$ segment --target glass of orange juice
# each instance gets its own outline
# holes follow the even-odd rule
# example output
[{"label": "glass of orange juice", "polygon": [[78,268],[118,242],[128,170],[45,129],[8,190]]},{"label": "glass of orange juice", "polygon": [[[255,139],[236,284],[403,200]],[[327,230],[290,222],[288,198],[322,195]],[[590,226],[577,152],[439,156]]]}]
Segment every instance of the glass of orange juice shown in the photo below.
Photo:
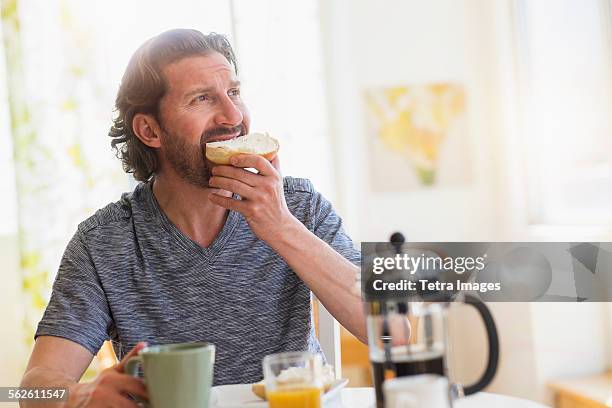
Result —
[{"label": "glass of orange juice", "polygon": [[308,352],[290,352],[265,356],[263,363],[264,378],[266,387],[266,396],[270,408],[320,408],[323,388],[322,379],[322,361],[320,355]]}]

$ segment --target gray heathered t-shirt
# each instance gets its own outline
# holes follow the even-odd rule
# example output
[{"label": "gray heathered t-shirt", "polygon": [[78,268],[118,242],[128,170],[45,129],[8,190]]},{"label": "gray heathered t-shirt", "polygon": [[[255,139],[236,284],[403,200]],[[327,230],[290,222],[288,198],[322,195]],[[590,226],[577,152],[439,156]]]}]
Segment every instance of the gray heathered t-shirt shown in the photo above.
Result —
[{"label": "gray heathered t-shirt", "polygon": [[[108,205],[80,224],[64,253],[54,285],[50,302],[38,327],[36,336],[48,335],[66,338],[83,346],[95,354],[105,340],[111,339],[118,357],[123,357],[139,340],[154,344],[206,341],[216,345],[215,384],[247,383],[258,381],[262,378],[261,362],[265,355],[285,351],[321,351],[312,326],[311,292],[279,255],[254,235],[241,214],[231,211],[221,232],[209,247],[203,248],[179,231],[162,212],[151,191],[151,183],[140,183],[132,193],[124,194],[120,201]],[[286,202],[292,214],[308,228],[346,258],[356,264],[360,262],[360,254],[342,228],[342,222],[328,201],[316,191],[308,180],[286,177],[284,181]]]}]

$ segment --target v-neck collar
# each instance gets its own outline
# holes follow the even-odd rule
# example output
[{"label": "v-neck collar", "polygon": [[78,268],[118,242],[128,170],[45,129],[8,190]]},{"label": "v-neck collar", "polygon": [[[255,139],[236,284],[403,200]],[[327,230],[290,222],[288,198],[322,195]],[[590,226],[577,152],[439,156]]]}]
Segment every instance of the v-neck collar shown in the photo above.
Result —
[{"label": "v-neck collar", "polygon": [[[153,193],[152,189],[153,179],[145,184],[146,200],[155,219],[166,232],[171,235],[178,245],[189,254],[197,254],[205,260],[210,262],[220,251],[230,239],[239,221],[239,213],[230,210],[223,226],[219,233],[208,247],[203,247],[194,241],[176,227],[163,211]],[[240,197],[234,194],[235,199]]]}]

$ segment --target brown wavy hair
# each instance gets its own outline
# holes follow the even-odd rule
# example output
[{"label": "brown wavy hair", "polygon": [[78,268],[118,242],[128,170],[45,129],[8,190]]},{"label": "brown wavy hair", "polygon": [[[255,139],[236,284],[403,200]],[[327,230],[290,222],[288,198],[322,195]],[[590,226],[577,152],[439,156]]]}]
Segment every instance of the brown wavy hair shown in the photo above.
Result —
[{"label": "brown wavy hair", "polygon": [[133,174],[136,180],[148,181],[158,168],[158,159],[155,149],[143,144],[134,133],[132,125],[134,116],[138,113],[152,114],[160,122],[159,105],[168,88],[161,70],[166,66],[189,56],[206,55],[216,51],[224,56],[237,72],[237,62],[230,44],[225,36],[217,33],[204,34],[194,29],[174,29],[162,33],[150,39],[140,46],[131,58],[122,79],[116,99],[115,106],[116,116],[110,129],[111,145],[117,156],[121,161],[125,171]]}]

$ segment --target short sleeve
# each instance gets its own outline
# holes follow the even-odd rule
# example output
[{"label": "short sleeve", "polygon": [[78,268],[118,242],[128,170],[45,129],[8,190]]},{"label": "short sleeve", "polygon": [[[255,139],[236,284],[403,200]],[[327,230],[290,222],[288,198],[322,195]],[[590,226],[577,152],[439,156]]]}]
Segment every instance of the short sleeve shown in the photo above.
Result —
[{"label": "short sleeve", "polygon": [[331,203],[315,190],[312,195],[311,211],[313,230],[314,234],[326,242],[339,253],[356,265],[360,267],[361,257],[360,251],[355,246],[352,240],[347,234],[344,229],[342,219],[335,211]]},{"label": "short sleeve", "polygon": [[105,340],[107,340],[112,321],[107,300],[81,231],[77,231],[69,243],[63,255],[53,287],[50,301],[38,326],[35,336],[52,336],[61,337],[79,344],[88,349],[92,354],[96,354]]}]

